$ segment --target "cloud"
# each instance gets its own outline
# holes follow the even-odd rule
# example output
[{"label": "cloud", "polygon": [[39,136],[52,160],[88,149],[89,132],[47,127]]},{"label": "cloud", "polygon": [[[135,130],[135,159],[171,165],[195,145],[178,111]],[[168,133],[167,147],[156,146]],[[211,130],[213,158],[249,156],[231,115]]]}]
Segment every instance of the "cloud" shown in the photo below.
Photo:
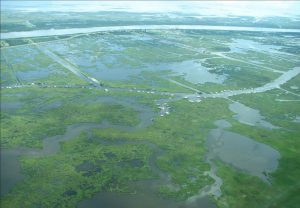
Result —
[{"label": "cloud", "polygon": [[298,16],[300,13],[300,1],[49,1],[39,2],[35,1],[33,2],[27,1],[19,2],[21,1],[6,2],[0,1],[3,2],[2,9],[8,8],[25,10],[24,8],[28,11],[37,11],[41,10],[48,11],[60,11],[85,12],[108,11],[120,11],[144,13],[144,12],[153,13],[179,13],[195,15],[224,16],[232,15],[239,16],[254,16],[258,17],[271,16]]}]

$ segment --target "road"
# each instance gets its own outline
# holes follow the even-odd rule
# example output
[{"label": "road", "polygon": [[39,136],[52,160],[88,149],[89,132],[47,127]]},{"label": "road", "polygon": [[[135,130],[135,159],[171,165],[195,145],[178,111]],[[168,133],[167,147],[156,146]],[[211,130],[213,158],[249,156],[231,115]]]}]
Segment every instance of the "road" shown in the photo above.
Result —
[{"label": "road", "polygon": [[207,98],[223,98],[227,99],[232,96],[240,95],[245,94],[260,93],[268,91],[274,89],[281,89],[285,91],[294,95],[299,96],[298,94],[283,89],[279,87],[284,84],[288,81],[296,76],[300,73],[300,67],[295,67],[294,69],[284,72],[281,76],[274,80],[260,87],[247,89],[224,91],[219,92],[215,93],[204,93],[200,94],[196,93],[183,93],[179,92],[175,93],[171,92],[163,91],[150,90],[133,88],[128,88],[114,87],[94,85],[94,86],[69,85],[53,85],[41,84],[43,85],[33,84],[14,85],[8,86],[1,86],[1,88],[17,88],[32,87],[55,88],[80,88],[97,89],[101,89],[107,91],[120,91],[140,93],[149,94],[164,95],[173,97],[184,98],[195,101],[200,100]]},{"label": "road", "polygon": [[48,49],[44,47],[40,44],[35,44],[35,43],[31,41],[39,50],[50,58],[54,61],[58,63],[62,66],[67,69],[73,73],[77,76],[89,82],[90,83],[98,85],[101,83],[96,79],[88,76],[81,71],[72,64],[60,57]]}]

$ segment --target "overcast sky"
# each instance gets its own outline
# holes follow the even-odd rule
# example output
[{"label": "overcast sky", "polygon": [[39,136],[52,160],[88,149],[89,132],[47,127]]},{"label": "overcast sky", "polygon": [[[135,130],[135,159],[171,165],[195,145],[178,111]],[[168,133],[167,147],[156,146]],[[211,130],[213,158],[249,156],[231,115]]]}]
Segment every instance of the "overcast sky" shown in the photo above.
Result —
[{"label": "overcast sky", "polygon": [[117,11],[140,12],[149,12],[153,13],[160,12],[176,12],[197,15],[204,15],[225,16],[229,15],[246,16],[255,16],[259,17],[270,16],[300,16],[300,1],[224,1],[168,1],[134,1],[130,2],[122,1],[103,1],[105,2],[93,1],[89,2],[85,1],[43,1],[39,2],[35,1],[34,2],[26,1],[21,2],[15,1],[5,2],[1,0],[1,10],[10,9],[20,9],[28,11],[39,11],[43,10],[50,11],[70,11],[77,12],[100,11]]}]

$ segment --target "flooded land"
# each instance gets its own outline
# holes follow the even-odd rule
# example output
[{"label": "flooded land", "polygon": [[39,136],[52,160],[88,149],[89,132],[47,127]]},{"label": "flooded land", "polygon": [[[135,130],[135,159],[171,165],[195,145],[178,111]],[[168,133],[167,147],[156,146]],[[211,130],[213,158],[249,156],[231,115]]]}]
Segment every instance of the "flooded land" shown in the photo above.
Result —
[{"label": "flooded land", "polygon": [[[197,16],[173,12],[167,15],[153,13],[116,11],[70,12],[63,10],[59,12],[39,11],[41,2],[32,6],[29,1],[26,7],[13,7],[8,2],[1,16],[1,207],[14,208],[20,207],[139,208],[236,208],[250,207],[296,208],[300,202],[300,53],[300,19],[268,18],[261,20],[246,16],[226,17]],[[33,6],[36,10],[27,10]]]}]

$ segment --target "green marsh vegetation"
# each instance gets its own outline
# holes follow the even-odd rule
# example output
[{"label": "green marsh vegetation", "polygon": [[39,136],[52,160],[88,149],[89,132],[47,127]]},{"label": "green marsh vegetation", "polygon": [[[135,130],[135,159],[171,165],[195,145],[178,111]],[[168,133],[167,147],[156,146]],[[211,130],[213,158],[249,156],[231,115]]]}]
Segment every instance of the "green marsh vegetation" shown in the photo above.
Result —
[{"label": "green marsh vegetation", "polygon": [[[278,88],[259,93],[244,94],[232,97],[208,98],[194,92],[191,88],[209,93],[260,87],[279,77],[282,74],[265,68],[269,68],[285,72],[297,66],[299,58],[293,53],[277,53],[296,50],[294,46],[288,45],[284,36],[267,34],[272,41],[267,41],[258,33],[227,32],[184,30],[158,30],[144,31],[129,31],[105,32],[72,36],[32,38],[35,43],[40,44],[87,75],[100,81],[102,85],[93,85],[80,78],[56,61],[43,53],[34,44],[22,45],[29,40],[12,40],[7,42],[15,47],[1,48],[1,148],[8,150],[27,148],[28,154],[20,154],[16,159],[21,166],[22,181],[18,181],[1,199],[1,204],[5,207],[76,207],[78,203],[99,193],[110,192],[120,192],[126,194],[136,194],[130,183],[165,179],[166,183],[162,183],[154,191],[158,198],[186,201],[194,196],[199,196],[204,187],[214,184],[215,180],[206,174],[211,168],[206,159],[207,152],[206,139],[210,131],[217,128],[214,122],[223,119],[231,123],[229,131],[240,134],[267,145],[279,152],[281,156],[277,170],[268,175],[270,184],[218,160],[213,161],[217,168],[216,175],[222,179],[221,194],[219,198],[212,195],[208,196],[220,207],[294,207],[298,206],[300,157],[299,152],[299,97],[299,74]],[[252,108],[258,110],[265,120],[281,128],[275,129],[267,129],[238,122],[228,107],[234,100]],[[188,81],[196,74],[188,72],[190,67],[197,70],[200,65],[206,67],[208,75],[219,76],[225,79],[200,83]],[[241,38],[247,43],[254,41],[261,48],[248,50],[230,46]],[[45,153],[45,146],[52,138],[57,138],[58,148],[50,154]],[[280,48],[273,47],[276,52],[265,53],[260,50],[264,45],[272,45],[283,40]],[[191,102],[183,97],[187,95],[199,96],[199,102]],[[163,104],[167,104],[169,109],[167,114],[160,114]],[[39,24],[29,20],[40,28],[48,28],[43,22]],[[11,28],[4,27],[3,31],[11,31]],[[80,129],[72,135],[71,130]],[[61,24],[73,22],[69,19]],[[175,66],[187,67],[182,70]]]},{"label": "green marsh vegetation", "polygon": [[260,142],[269,145],[281,153],[278,170],[270,175],[270,184],[264,183],[256,177],[250,176],[242,172],[234,171],[230,166],[220,163],[218,164],[219,168],[218,173],[223,180],[222,191],[222,196],[216,203],[221,207],[286,207],[297,207],[299,202],[298,196],[300,186],[298,182],[300,162],[299,157],[299,123],[294,121],[294,115],[299,115],[300,111],[298,102],[284,102],[276,101],[276,99],[298,99],[298,97],[293,95],[287,94],[281,90],[277,89],[265,93],[261,93],[253,95],[246,95],[233,97],[233,99],[253,108],[258,109],[267,120],[281,127],[280,129],[265,129],[242,124],[236,121],[232,121],[233,126],[231,130],[247,136]]}]

